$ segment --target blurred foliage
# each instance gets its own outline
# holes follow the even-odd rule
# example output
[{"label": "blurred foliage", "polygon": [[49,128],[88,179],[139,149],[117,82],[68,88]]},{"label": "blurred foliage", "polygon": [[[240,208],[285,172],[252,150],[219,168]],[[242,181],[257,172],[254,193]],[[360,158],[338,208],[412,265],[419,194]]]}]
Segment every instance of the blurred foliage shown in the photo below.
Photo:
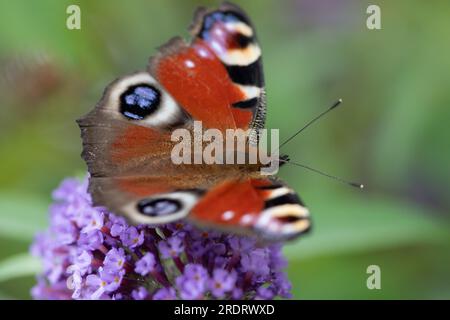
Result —
[{"label": "blurred foliage", "polygon": [[[252,16],[263,49],[269,108],[268,127],[280,128],[282,137],[288,136],[337,98],[342,97],[345,105],[286,146],[284,150],[292,159],[342,176],[361,180],[367,187],[362,193],[296,167],[284,166],[279,175],[301,193],[313,213],[314,229],[310,235],[285,246],[290,263],[288,269],[296,298],[372,298],[450,298],[449,256],[450,162],[449,133],[450,105],[450,44],[448,40],[450,1],[375,1],[382,9],[382,30],[370,31],[365,27],[367,1],[253,0],[237,1]],[[0,0],[0,242],[0,298],[28,298],[39,264],[26,253],[34,233],[45,228],[51,191],[63,177],[84,173],[85,167],[79,156],[81,144],[75,119],[92,108],[100,97],[106,84],[120,75],[145,68],[148,58],[157,47],[174,35],[187,35],[186,28],[197,5],[218,5],[216,1],[135,0],[59,1],[54,0],[16,1]],[[71,31],[65,28],[66,9],[69,4],[80,4],[83,29]],[[382,274],[382,290],[368,290],[366,268],[373,264],[380,265]]]}]

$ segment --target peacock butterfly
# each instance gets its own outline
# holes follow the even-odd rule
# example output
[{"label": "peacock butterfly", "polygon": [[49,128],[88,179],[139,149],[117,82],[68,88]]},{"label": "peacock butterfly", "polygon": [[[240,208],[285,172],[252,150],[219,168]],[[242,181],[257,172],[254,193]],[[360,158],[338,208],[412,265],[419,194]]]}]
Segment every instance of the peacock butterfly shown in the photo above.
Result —
[{"label": "peacock butterfly", "polygon": [[171,151],[174,145],[170,135],[173,130],[179,128],[193,129],[193,121],[201,121],[205,128],[213,128],[223,131],[230,129],[251,129],[247,139],[249,148],[255,145],[259,130],[265,127],[266,101],[260,49],[253,25],[247,15],[238,6],[224,2],[218,9],[210,10],[199,8],[195,14],[194,21],[190,29],[192,39],[189,44],[179,37],[175,37],[162,46],[150,60],[147,70],[121,77],[107,87],[100,101],[92,111],[77,121],[80,127],[83,144],[82,158],[86,161],[90,175],[89,189],[95,205],[103,206],[118,214],[125,216],[131,223],[156,225],[168,223],[185,218],[198,225],[222,229],[237,233],[258,234],[262,239],[281,240],[294,238],[308,231],[310,227],[309,212],[295,192],[274,176],[261,175],[259,165],[175,164],[171,160]]}]

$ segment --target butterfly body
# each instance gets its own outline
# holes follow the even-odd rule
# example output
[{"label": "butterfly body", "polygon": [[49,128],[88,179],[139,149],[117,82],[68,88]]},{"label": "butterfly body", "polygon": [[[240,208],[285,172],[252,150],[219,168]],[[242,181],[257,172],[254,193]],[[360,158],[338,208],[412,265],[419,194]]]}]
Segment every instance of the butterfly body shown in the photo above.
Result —
[{"label": "butterfly body", "polygon": [[[133,223],[142,223],[156,225],[186,218],[198,225],[228,230],[238,233],[257,234],[266,239],[279,240],[293,238],[307,231],[310,226],[309,213],[294,191],[275,178],[261,174],[261,162],[239,164],[173,163],[172,154],[178,142],[174,140],[172,135],[175,129],[186,129],[194,143],[198,142],[203,147],[206,141],[197,141],[195,123],[201,121],[204,130],[214,129],[223,134],[229,129],[247,131],[245,148],[239,152],[246,154],[258,147],[258,133],[264,126],[266,110],[265,92],[260,49],[253,26],[241,8],[225,2],[216,10],[199,9],[196,13],[193,24],[190,29],[193,38],[190,44],[177,37],[165,44],[151,59],[147,70],[119,78],[107,87],[101,100],[92,111],[78,121],[83,139],[83,157],[87,163],[90,176],[89,190],[94,202],[128,218]],[[194,158],[197,151],[193,149]]]}]

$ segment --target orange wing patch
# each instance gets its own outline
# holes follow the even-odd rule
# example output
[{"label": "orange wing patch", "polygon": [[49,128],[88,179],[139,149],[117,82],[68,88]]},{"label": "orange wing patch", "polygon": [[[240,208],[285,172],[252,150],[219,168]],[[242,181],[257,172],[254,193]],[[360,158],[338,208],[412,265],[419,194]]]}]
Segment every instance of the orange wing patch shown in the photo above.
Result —
[{"label": "orange wing patch", "polygon": [[264,199],[258,195],[249,180],[243,181],[228,181],[207,193],[193,209],[190,217],[202,223],[220,224],[224,226],[243,226],[251,223],[254,217],[261,212],[264,207]]},{"label": "orange wing patch", "polygon": [[124,163],[134,159],[144,157],[155,152],[160,148],[161,142],[170,141],[170,135],[144,126],[131,126],[125,130],[123,134],[117,136],[111,146],[111,157],[115,163]]},{"label": "orange wing patch", "polygon": [[[189,47],[178,42],[169,43],[165,51],[166,55],[160,56],[154,67],[155,75],[159,81],[174,98],[194,119],[203,121],[204,128],[216,128],[221,130],[238,128],[247,129],[252,117],[251,111],[241,110],[233,110],[232,104],[245,99],[245,95],[231,80],[225,67],[215,54],[203,40],[198,39]],[[176,50],[169,50],[172,45]]]},{"label": "orange wing patch", "polygon": [[143,197],[148,196],[154,194],[167,192],[172,191],[173,187],[169,185],[167,178],[155,178],[138,177],[134,178],[129,178],[119,179],[118,182],[119,189],[135,196],[139,197]]}]

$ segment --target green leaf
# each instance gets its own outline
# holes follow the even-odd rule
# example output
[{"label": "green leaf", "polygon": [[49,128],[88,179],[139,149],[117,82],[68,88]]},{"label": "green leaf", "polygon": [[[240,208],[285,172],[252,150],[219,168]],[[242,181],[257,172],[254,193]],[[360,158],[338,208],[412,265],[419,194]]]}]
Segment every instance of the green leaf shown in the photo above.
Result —
[{"label": "green leaf", "polygon": [[0,236],[3,238],[13,239],[26,241],[30,241],[36,232],[46,228],[46,224],[48,205],[46,202],[35,196],[19,194],[4,194],[0,194]]},{"label": "green leaf", "polygon": [[38,273],[41,269],[41,265],[38,259],[33,257],[27,253],[22,253],[8,258],[0,262],[0,282],[22,277],[34,275]]},{"label": "green leaf", "polygon": [[338,198],[330,197],[325,201],[319,199],[308,201],[316,204],[312,211],[313,227],[311,234],[300,240],[286,246],[285,251],[289,258],[296,259],[301,259],[327,255],[354,252],[360,252],[408,244],[428,243],[444,239],[448,222],[440,222],[433,213],[414,205],[391,199],[372,197],[364,197],[357,195]]}]

